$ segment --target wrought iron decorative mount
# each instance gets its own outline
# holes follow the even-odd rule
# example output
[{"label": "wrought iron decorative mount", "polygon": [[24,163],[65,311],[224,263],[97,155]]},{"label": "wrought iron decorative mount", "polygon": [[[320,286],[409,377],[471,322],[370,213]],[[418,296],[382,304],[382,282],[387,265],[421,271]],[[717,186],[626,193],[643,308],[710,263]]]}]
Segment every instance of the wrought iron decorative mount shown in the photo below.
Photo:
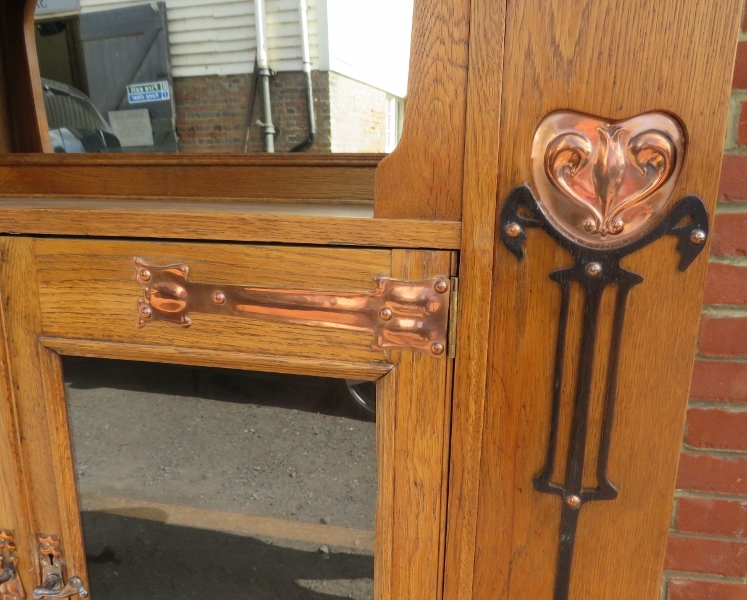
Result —
[{"label": "wrought iron decorative mount", "polygon": [[[616,499],[617,491],[607,474],[617,390],[618,368],[627,300],[631,289],[643,281],[642,276],[622,268],[620,260],[664,236],[678,237],[679,269],[684,272],[703,249],[709,233],[708,212],[698,196],[685,196],[672,207],[669,201],[684,152],[682,130],[672,116],[661,113],[648,113],[623,122],[613,122],[566,111],[549,115],[538,128],[532,159],[538,198],[525,184],[514,189],[505,200],[499,223],[502,242],[517,258],[522,259],[528,228],[540,228],[573,257],[573,266],[552,272],[549,277],[562,288],[555,355],[548,448],[544,467],[534,479],[535,490],[562,498],[554,600],[568,600],[575,540],[581,507],[587,502]],[[583,483],[592,396],[592,387],[603,291],[610,286],[616,289],[603,398],[603,418],[596,460],[596,488],[585,488]],[[573,411],[565,474],[556,474],[562,391],[567,385],[564,374],[573,283],[583,296],[582,330],[573,398]]]},{"label": "wrought iron decorative mount", "polygon": [[341,293],[304,290],[287,290],[192,282],[188,280],[189,269],[187,265],[155,267],[136,257],[136,281],[144,290],[144,296],[138,300],[139,326],[143,327],[149,322],[161,320],[189,327],[192,323],[189,313],[205,313],[372,333],[374,337],[373,349],[410,349],[437,357],[446,356],[448,347],[447,333],[450,303],[453,282],[446,276],[411,282],[383,276],[374,278],[374,290],[367,292]]},{"label": "wrought iron decorative mount", "polygon": [[14,540],[14,532],[10,530],[0,530],[0,600],[25,600],[25,593],[21,582],[18,576],[18,558],[16,554],[16,546]]}]

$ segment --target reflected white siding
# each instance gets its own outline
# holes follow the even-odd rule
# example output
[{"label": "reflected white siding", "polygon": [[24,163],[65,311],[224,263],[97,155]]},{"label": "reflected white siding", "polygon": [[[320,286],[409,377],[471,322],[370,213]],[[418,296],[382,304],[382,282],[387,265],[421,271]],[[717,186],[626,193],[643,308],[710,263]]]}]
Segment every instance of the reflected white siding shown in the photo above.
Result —
[{"label": "reflected white siding", "polygon": [[[174,77],[241,74],[253,72],[256,47],[253,0],[166,0],[171,59]],[[266,0],[266,14],[270,67],[277,71],[298,71],[302,70],[299,13],[297,0]],[[318,0],[308,0],[308,12],[311,56],[313,69],[327,68],[327,64],[319,65],[318,19]],[[141,0],[81,0],[81,12],[87,12],[110,9],[149,3]]]}]

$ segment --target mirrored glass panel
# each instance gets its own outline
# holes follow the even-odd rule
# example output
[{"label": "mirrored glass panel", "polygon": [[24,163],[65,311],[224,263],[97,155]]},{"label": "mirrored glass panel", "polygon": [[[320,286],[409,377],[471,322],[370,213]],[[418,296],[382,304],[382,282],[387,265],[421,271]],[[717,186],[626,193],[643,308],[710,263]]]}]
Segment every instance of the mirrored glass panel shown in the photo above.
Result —
[{"label": "mirrored glass panel", "polygon": [[233,0],[144,2],[140,0],[38,0],[35,18],[35,37],[52,152],[101,152],[243,153],[254,152],[380,153],[393,151],[401,135],[406,97],[414,0]]},{"label": "mirrored glass panel", "polygon": [[64,364],[69,417],[92,600],[111,600],[212,598],[266,600],[373,599],[373,529],[377,489],[374,416],[375,384],[331,379],[92,359],[66,358]]}]

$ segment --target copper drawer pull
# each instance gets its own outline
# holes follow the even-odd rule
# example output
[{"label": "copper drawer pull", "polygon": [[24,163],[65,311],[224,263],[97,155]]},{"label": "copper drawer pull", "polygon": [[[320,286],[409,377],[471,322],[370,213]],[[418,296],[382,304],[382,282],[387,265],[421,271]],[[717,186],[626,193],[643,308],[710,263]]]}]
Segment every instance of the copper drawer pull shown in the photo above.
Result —
[{"label": "copper drawer pull", "polygon": [[447,332],[452,282],[447,275],[414,282],[400,280],[383,276],[375,278],[373,291],[366,292],[332,292],[274,289],[192,282],[188,280],[189,269],[187,265],[174,265],[163,267],[150,266],[136,256],[136,281],[144,290],[144,297],[138,300],[140,328],[152,321],[162,320],[187,327],[193,323],[189,313],[204,313],[372,333],[374,337],[373,349],[409,349],[436,356],[446,356]]}]

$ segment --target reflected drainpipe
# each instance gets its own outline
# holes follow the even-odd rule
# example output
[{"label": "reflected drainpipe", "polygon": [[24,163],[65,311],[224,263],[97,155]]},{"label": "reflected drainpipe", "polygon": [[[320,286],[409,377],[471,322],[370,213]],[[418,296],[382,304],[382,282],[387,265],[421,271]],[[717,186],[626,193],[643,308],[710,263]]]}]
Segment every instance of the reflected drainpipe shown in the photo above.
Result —
[{"label": "reflected drainpipe", "polygon": [[315,139],[317,130],[316,124],[312,83],[311,66],[309,43],[308,23],[307,12],[307,0],[299,0],[299,9],[302,43],[302,52],[303,72],[305,73],[309,124],[309,134],[304,140],[292,148],[289,152],[298,152],[312,145]]},{"label": "reflected drainpipe", "polygon": [[276,131],[272,122],[270,88],[269,79],[272,73],[269,67],[267,51],[267,40],[265,24],[265,17],[264,0],[254,0],[257,46],[256,54],[263,97],[264,115],[264,119],[261,125],[264,137],[264,143],[265,151],[271,153],[275,151],[274,146],[274,138]]}]

